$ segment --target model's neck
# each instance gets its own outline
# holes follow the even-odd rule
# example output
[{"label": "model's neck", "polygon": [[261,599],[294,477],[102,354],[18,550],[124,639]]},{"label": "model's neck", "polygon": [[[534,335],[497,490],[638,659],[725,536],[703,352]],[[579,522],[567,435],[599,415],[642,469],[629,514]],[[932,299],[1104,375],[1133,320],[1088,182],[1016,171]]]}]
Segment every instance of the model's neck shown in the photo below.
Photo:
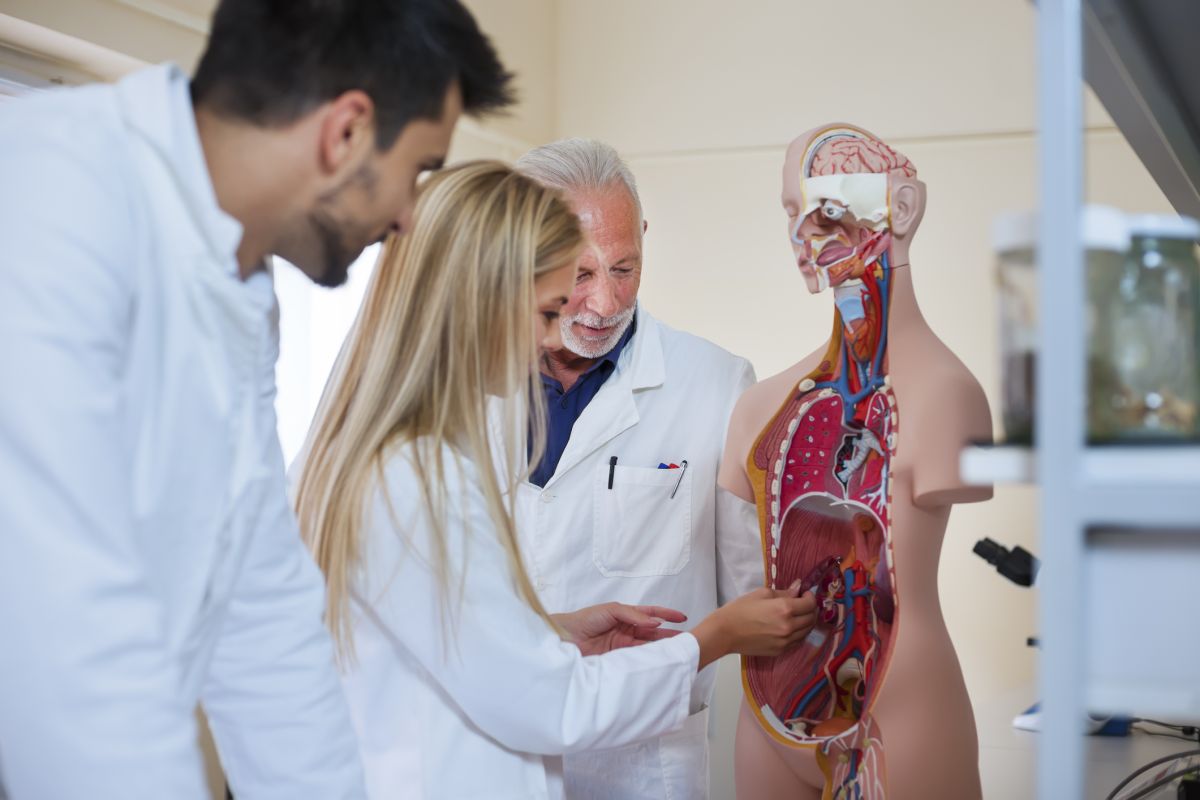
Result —
[{"label": "model's neck", "polygon": [[[927,326],[920,309],[914,291],[909,263],[906,258],[902,263],[889,264],[886,270],[888,303],[883,310],[888,331],[893,331],[914,326]],[[851,311],[855,306],[850,297],[851,293],[860,295],[868,290],[868,286],[865,282],[852,287],[847,287],[843,290],[834,289],[835,312],[844,336],[852,332],[856,315]],[[877,285],[882,289],[884,281],[879,281]]]},{"label": "model's neck", "polygon": [[890,278],[890,303],[888,329],[891,334],[915,328],[928,328],[916,298],[912,280],[911,268],[907,258],[902,261],[889,266]]},{"label": "model's neck", "polygon": [[916,300],[907,261],[894,264],[884,261],[888,264],[877,278],[872,272],[855,285],[836,287],[834,294],[836,324],[840,325],[839,361],[844,369],[851,369],[857,380],[862,381],[880,377],[887,371],[889,360],[887,354],[891,343],[897,336],[904,337],[916,328],[927,327]]}]

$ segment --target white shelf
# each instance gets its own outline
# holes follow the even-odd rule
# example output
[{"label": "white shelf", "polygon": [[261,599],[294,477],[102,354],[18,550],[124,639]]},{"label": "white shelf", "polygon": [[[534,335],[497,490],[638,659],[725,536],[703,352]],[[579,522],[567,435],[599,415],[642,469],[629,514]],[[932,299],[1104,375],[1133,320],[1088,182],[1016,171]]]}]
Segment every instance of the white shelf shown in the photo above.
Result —
[{"label": "white shelf", "polygon": [[[1151,488],[1190,488],[1200,492],[1200,446],[1111,446],[1087,448],[1083,458],[1084,484],[1100,488],[1109,487],[1141,486]],[[1200,519],[1200,502],[1197,502],[1197,512]]]},{"label": "white shelf", "polygon": [[1035,479],[1035,460],[1033,450],[1027,447],[1011,446],[994,446],[990,447],[972,446],[964,449],[960,456],[960,474],[964,482],[973,485],[988,485],[1000,483],[1032,483]]},{"label": "white shelf", "polygon": [[[1172,528],[1200,530],[1200,446],[1108,446],[1088,448],[1081,454],[1079,477],[1057,485],[1072,486],[1072,515],[1086,528]],[[967,447],[960,455],[960,472],[964,482],[975,485],[1038,483],[1035,452],[1026,446]]]},{"label": "white shelf", "polygon": [[[1200,493],[1200,445],[1190,446],[1110,446],[1086,448],[1082,457],[1081,487],[1099,490],[1143,487],[1153,490],[1187,489]],[[1003,483],[1036,483],[1035,451],[1028,447],[999,445],[990,447],[973,446],[963,449],[960,458],[960,471],[964,482],[976,485]],[[1197,498],[1197,518],[1200,519],[1200,494]]]}]

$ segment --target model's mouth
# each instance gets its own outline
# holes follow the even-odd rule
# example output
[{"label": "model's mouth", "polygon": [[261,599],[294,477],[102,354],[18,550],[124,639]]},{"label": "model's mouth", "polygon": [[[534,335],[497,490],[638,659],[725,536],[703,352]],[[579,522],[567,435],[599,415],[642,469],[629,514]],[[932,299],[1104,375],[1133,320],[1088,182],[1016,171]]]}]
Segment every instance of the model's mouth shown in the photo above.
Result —
[{"label": "model's mouth", "polygon": [[816,262],[817,266],[823,267],[827,267],[837,262],[844,260],[849,257],[854,253],[854,249],[848,246],[840,244],[830,244],[823,248],[817,257]]}]

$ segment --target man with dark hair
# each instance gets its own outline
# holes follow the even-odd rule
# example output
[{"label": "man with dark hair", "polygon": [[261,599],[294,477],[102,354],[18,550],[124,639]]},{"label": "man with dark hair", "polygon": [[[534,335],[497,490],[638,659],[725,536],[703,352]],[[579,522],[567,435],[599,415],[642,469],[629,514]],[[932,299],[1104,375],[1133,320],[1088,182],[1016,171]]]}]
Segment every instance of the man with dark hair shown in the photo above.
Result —
[{"label": "man with dark hair", "polygon": [[0,108],[0,550],[0,793],[16,800],[69,797],[202,799],[206,794],[193,714],[199,702],[210,720],[226,775],[240,800],[363,797],[357,749],[322,621],[322,579],[300,541],[288,503],[273,406],[278,324],[268,256],[281,255],[319,284],[338,285],[363,247],[408,227],[418,174],[442,165],[459,114],[495,111],[511,103],[510,76],[459,0],[224,0],[215,11],[210,41],[192,84],[174,66],[149,67],[113,85],[54,91]]}]

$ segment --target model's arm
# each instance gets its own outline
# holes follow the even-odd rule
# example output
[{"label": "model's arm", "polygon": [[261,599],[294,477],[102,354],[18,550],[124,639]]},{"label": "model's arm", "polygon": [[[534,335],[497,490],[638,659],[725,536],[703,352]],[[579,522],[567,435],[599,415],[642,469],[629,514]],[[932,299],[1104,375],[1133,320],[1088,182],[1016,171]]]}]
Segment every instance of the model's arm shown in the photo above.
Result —
[{"label": "model's arm", "polygon": [[942,412],[935,414],[917,409],[915,414],[903,415],[902,424],[907,426],[912,421],[916,428],[911,435],[904,433],[904,439],[920,450],[913,455],[913,501],[917,505],[928,509],[955,504],[985,501],[993,497],[993,486],[967,484],[961,479],[960,462],[962,450],[971,443],[992,442],[992,421],[986,396],[977,381],[955,358],[954,369],[948,371],[937,383]]},{"label": "model's arm", "polygon": [[746,469],[746,460],[757,437],[767,420],[755,413],[762,404],[760,397],[763,391],[763,383],[748,388],[739,395],[731,413],[722,460],[718,475],[718,486],[746,502],[755,503],[755,497]]}]

